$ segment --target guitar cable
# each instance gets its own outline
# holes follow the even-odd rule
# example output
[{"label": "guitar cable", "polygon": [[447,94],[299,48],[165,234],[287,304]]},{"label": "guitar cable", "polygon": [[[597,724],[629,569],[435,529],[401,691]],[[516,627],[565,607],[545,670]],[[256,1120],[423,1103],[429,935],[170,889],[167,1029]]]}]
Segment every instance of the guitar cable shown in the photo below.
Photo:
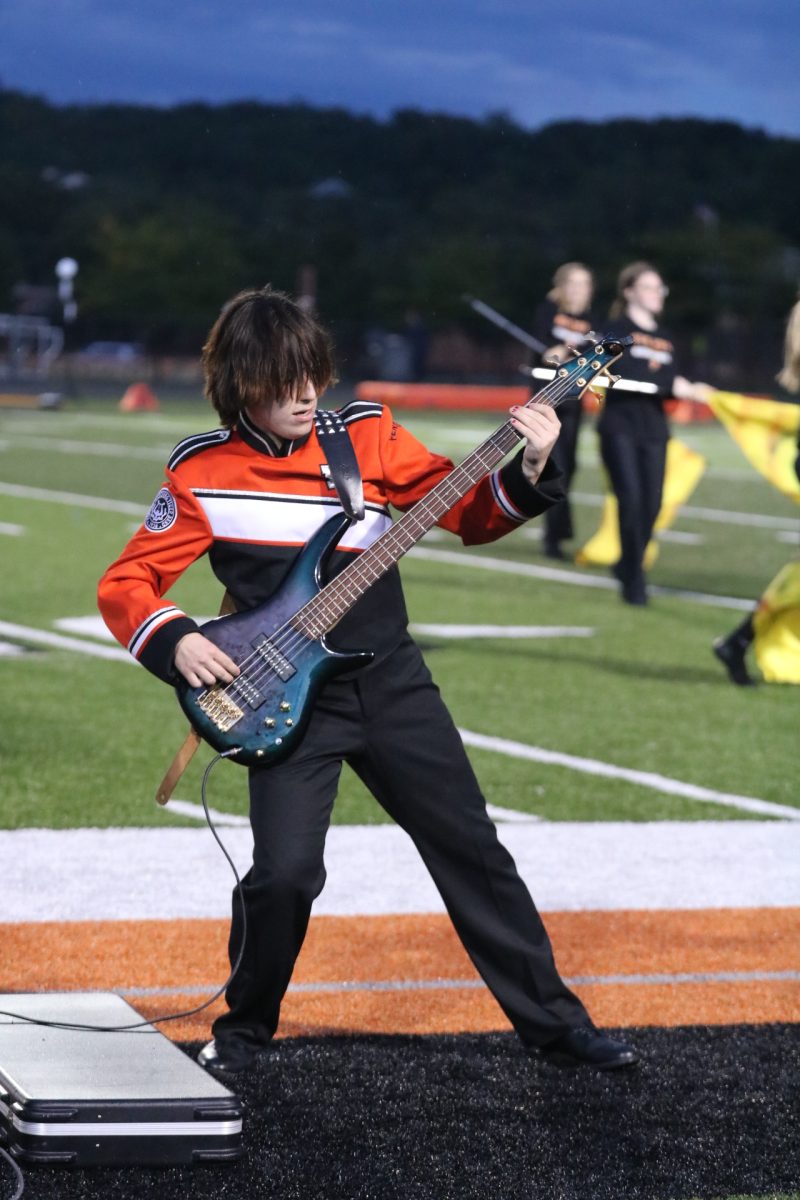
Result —
[{"label": "guitar cable", "polygon": [[50,1028],[103,1033],[130,1031],[141,1031],[147,1033],[156,1033],[160,1031],[146,1027],[193,1016],[207,1008],[224,993],[237,973],[243,960],[247,936],[247,916],[242,883],[233,859],[221,839],[210,815],[207,800],[207,781],[212,769],[221,760],[239,754],[241,747],[236,747],[218,754],[206,766],[201,783],[201,799],[207,824],[230,867],[235,878],[242,919],[242,941],[235,961],[225,982],[204,1002],[188,1010],[156,1016],[149,1019],[123,1025],[105,1026],[48,1020],[0,1009],[0,1016],[10,1017],[19,1022]]}]

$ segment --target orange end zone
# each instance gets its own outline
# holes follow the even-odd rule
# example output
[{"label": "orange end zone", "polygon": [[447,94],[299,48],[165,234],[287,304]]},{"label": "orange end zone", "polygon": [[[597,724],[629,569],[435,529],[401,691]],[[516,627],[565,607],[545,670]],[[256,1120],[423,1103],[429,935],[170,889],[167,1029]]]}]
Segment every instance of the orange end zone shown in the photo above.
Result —
[{"label": "orange end zone", "polygon": [[[546,919],[563,976],[581,981],[573,985],[599,1024],[606,1026],[800,1022],[800,983],[790,979],[743,979],[621,982],[609,976],[700,976],[797,972],[800,965],[797,909],[769,909],[552,913]],[[312,990],[292,990],[286,997],[280,1033],[284,1036],[354,1032],[407,1033],[478,1032],[510,1028],[488,991],[471,985],[478,977],[444,915],[314,917],[292,982]],[[147,1018],[200,1004],[226,974],[227,920],[175,920],[0,924],[0,991],[119,990]],[[224,1008],[221,999],[198,1016],[163,1025],[164,1032],[179,1040],[206,1039],[212,1018]],[[463,981],[465,986],[436,987],[436,981]]]}]

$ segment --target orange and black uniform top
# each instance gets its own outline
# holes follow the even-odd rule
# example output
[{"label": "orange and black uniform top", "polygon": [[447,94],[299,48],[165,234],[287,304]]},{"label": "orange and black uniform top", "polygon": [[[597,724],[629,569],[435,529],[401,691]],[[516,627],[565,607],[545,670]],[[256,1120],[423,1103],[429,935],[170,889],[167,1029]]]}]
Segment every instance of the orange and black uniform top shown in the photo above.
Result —
[{"label": "orange and black uniform top", "polygon": [[[279,443],[260,431],[243,411],[234,429],[221,428],[189,437],[176,446],[167,465],[166,478],[139,530],[99,581],[99,609],[111,632],[146,668],[167,682],[173,681],[173,654],[179,638],[198,628],[197,622],[163,597],[189,565],[207,553],[213,572],[234,598],[238,610],[250,609],[270,598],[282,582],[299,551],[325,520],[341,510],[315,430],[302,440]],[[366,517],[346,530],[330,562],[333,575],[391,526],[390,505],[405,512],[452,470],[452,461],[427,449],[380,404],[354,401],[339,410],[353,442],[364,485]],[[559,470],[548,462],[536,488],[524,479],[520,454],[474,486],[438,523],[470,544],[493,542],[562,497]],[[394,566],[367,591],[337,625],[331,642],[345,649],[370,649],[382,657],[400,642],[408,621],[398,570]]]}]

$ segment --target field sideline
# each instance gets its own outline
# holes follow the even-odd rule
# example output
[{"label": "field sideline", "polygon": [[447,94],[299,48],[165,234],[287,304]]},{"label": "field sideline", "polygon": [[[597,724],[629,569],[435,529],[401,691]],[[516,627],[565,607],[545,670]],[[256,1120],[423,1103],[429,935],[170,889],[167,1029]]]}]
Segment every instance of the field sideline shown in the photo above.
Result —
[{"label": "field sideline", "polygon": [[[722,429],[713,424],[674,431],[708,458],[707,474],[660,546],[651,605],[645,611],[621,605],[607,572],[551,563],[540,555],[536,523],[491,546],[469,549],[437,530],[401,564],[412,624],[460,729],[500,828],[547,919],[562,970],[604,1026],[657,1030],[750,1027],[754,1040],[799,1021],[800,807],[796,781],[800,688],[733,689],[709,651],[712,638],[730,629],[800,544],[800,512],[752,473]],[[167,401],[161,414],[119,414],[111,403],[76,401],[56,413],[0,411],[0,541],[4,563],[0,620],[0,672],[10,701],[3,726],[0,861],[7,910],[0,928],[0,991],[118,989],[147,1017],[195,1005],[223,979],[231,875],[200,818],[198,781],[210,756],[202,750],[181,783],[176,806],[156,807],[153,792],[186,728],[172,694],[134,665],[95,623],[95,581],[148,508],[171,446],[184,435],[213,426],[203,402]],[[410,847],[350,772],[345,771],[328,846],[329,876],[286,1003],[282,1035],[300,1040],[326,1036],[503,1037],[509,1028],[464,955]],[[459,459],[499,422],[482,414],[397,414],[429,446]],[[240,870],[250,855],[242,770],[225,762],[211,775],[209,800]],[[603,488],[590,424],[583,432],[575,508],[579,544],[596,529]],[[177,603],[200,616],[216,611],[220,590],[205,564],[197,564],[171,593]],[[776,1098],[777,1139],[789,1156],[772,1177],[767,1166],[741,1179],[800,1185],[796,1135]],[[732,1197],[730,1176],[697,1169],[697,1191],[661,1192],[658,1199]],[[207,1037],[209,1012],[174,1025],[169,1035],[193,1044]]]}]

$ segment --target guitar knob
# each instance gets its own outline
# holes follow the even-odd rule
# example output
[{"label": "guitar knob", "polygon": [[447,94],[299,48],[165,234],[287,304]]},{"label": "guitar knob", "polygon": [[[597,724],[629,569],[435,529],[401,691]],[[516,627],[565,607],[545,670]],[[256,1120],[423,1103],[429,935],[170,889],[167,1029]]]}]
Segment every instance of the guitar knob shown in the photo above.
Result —
[{"label": "guitar knob", "polygon": [[269,717],[264,720],[264,726],[269,729],[273,729],[275,725],[275,721],[273,718]]},{"label": "guitar knob", "polygon": [[287,712],[291,711],[291,703],[284,701],[279,704],[280,711]]},{"label": "guitar knob", "polygon": [[288,727],[292,727],[294,723],[292,718],[287,718],[285,721],[285,725]]}]

